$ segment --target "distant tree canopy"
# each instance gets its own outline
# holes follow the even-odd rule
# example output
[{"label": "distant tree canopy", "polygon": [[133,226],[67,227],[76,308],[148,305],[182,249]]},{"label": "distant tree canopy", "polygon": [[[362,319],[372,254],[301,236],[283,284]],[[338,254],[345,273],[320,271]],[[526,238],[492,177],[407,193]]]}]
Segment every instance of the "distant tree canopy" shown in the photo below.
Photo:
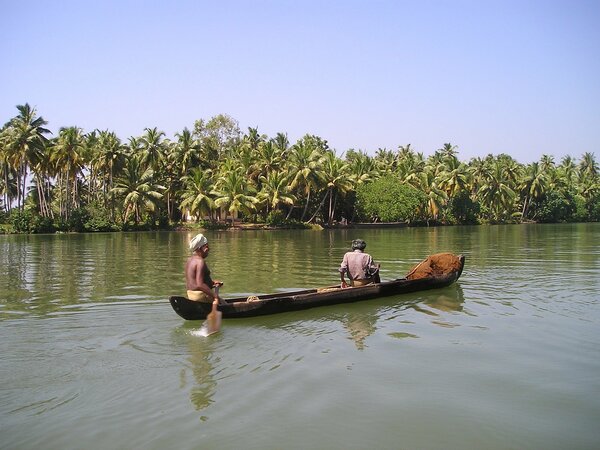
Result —
[{"label": "distant tree canopy", "polygon": [[401,183],[400,179],[396,176],[392,175],[387,175],[379,179],[368,184],[363,184],[358,187],[356,193],[356,206],[358,215],[362,220],[369,221],[376,219],[383,222],[412,221],[419,216],[419,213],[426,207],[427,197],[424,193],[409,185]]},{"label": "distant tree canopy", "polygon": [[206,226],[226,227],[229,219],[293,226],[308,222],[331,224],[344,218],[354,221],[407,221],[431,224],[453,224],[600,221],[600,169],[593,153],[585,152],[578,161],[567,155],[559,162],[544,154],[538,162],[523,165],[507,154],[490,155],[460,162],[456,145],[446,143],[427,158],[408,144],[394,150],[378,149],[371,155],[364,151],[349,149],[340,157],[322,137],[308,134],[291,143],[284,131],[270,137],[251,127],[243,132],[235,119],[223,114],[195,121],[194,125],[168,137],[158,127],[148,127],[138,136],[130,136],[123,140],[110,130],[85,131],[75,126],[61,128],[55,136],[46,128],[47,123],[30,104],[17,105],[17,112],[0,130],[0,220],[3,230],[27,232],[76,231],[104,231],[130,229],[156,229],[191,220]]}]

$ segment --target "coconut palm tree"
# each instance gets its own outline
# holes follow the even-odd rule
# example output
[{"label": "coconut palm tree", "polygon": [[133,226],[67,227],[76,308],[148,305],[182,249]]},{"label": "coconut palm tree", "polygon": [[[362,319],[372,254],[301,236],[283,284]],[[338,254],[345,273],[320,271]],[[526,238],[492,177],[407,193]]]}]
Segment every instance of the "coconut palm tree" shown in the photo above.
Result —
[{"label": "coconut palm tree", "polygon": [[396,170],[398,161],[397,156],[393,151],[388,150],[384,148],[378,148],[375,155],[374,160],[379,172],[382,175],[394,172]]},{"label": "coconut palm tree", "polygon": [[267,173],[267,175],[261,175],[260,179],[261,185],[261,189],[257,196],[260,202],[266,204],[266,215],[272,210],[278,209],[280,205],[293,205],[296,200],[296,197],[290,193],[289,180],[288,174],[283,171],[272,171]]},{"label": "coconut palm tree", "polygon": [[200,142],[196,139],[191,131],[186,126],[181,133],[176,133],[177,142],[175,144],[173,156],[175,157],[178,162],[182,174],[186,175],[190,169],[200,166],[202,162],[201,159],[201,147]]},{"label": "coconut palm tree", "polygon": [[159,171],[163,164],[166,156],[167,143],[163,139],[166,134],[155,127],[153,129],[145,128],[145,134],[139,139],[140,147],[140,153],[141,157],[140,162],[147,167],[151,168],[156,173]]},{"label": "coconut palm tree", "polygon": [[327,220],[328,224],[332,223],[334,216],[334,212],[339,193],[343,195],[352,189],[352,184],[349,171],[349,166],[337,157],[332,151],[327,151],[322,158],[323,176],[323,180],[326,184],[327,188],[326,195],[323,197],[329,199],[328,219]]},{"label": "coconut palm tree", "polygon": [[248,126],[248,134],[242,138],[242,145],[248,146],[253,154],[257,153],[259,147],[266,139],[266,135],[260,135],[257,127],[253,128]]},{"label": "coconut palm tree", "polygon": [[123,201],[123,222],[126,222],[132,214],[136,225],[140,223],[144,211],[155,211],[159,200],[163,197],[161,191],[165,191],[165,187],[154,183],[154,174],[152,169],[142,164],[140,158],[135,156],[129,158],[126,163],[121,174],[117,177],[115,185],[111,192]]},{"label": "coconut palm tree", "polygon": [[209,215],[212,219],[215,203],[211,193],[213,190],[212,171],[209,169],[204,169],[197,167],[191,168],[189,174],[181,178],[184,185],[181,195],[181,200],[180,207],[189,211],[190,215],[195,216],[197,222],[205,215]]},{"label": "coconut palm tree", "polygon": [[[115,174],[119,173],[126,163],[125,148],[115,133],[105,130],[98,132],[98,138],[96,144],[96,150],[91,163],[102,180],[102,197],[105,208],[108,206],[108,194],[114,186],[114,182]],[[114,208],[111,208],[112,213],[114,217]]]},{"label": "coconut palm tree", "polygon": [[406,146],[400,146],[397,155],[397,167],[396,172],[401,181],[407,181],[409,177],[418,177],[419,173],[423,172],[425,165],[425,160],[422,153],[418,153],[411,149],[411,145],[407,144]]},{"label": "coconut palm tree", "polygon": [[598,177],[599,170],[598,165],[595,159],[594,153],[585,152],[582,158],[579,165],[579,171],[580,179],[589,178],[594,179]]},{"label": "coconut palm tree", "polygon": [[15,171],[16,175],[17,191],[17,206],[23,209],[25,197],[25,190],[29,168],[35,165],[45,151],[48,141],[46,135],[51,132],[44,126],[48,124],[42,117],[38,117],[36,109],[27,104],[17,106],[19,114],[10,120],[3,131],[4,151],[7,153],[4,159]]},{"label": "coconut palm tree", "polygon": [[[36,192],[36,200],[39,210],[40,215],[43,217],[54,217],[52,209],[50,206],[52,200],[53,188],[51,180],[56,174],[57,170],[52,162],[50,153],[45,150],[40,156],[32,168],[33,180]],[[46,149],[50,149],[48,145]]]},{"label": "coconut palm tree", "polygon": [[283,154],[289,149],[289,140],[286,133],[278,132],[276,136],[270,141],[278,148],[282,155]]},{"label": "coconut palm tree", "polygon": [[305,196],[306,200],[304,210],[301,217],[301,221],[304,221],[310,201],[312,191],[317,189],[323,182],[323,173],[321,163],[321,157],[323,153],[323,147],[318,147],[317,142],[308,135],[292,146],[288,167],[291,177],[291,181],[290,188],[296,189]]},{"label": "coconut palm tree", "polygon": [[349,178],[355,191],[358,185],[371,181],[379,177],[379,173],[375,163],[374,159],[361,150],[357,152],[353,150],[349,150],[346,154],[346,161],[348,166]]},{"label": "coconut palm tree", "polygon": [[565,181],[567,188],[571,189],[575,181],[576,171],[576,165],[574,160],[571,156],[567,155],[561,160],[561,164],[557,167]]},{"label": "coconut palm tree", "polygon": [[500,221],[509,217],[513,211],[513,204],[516,194],[507,176],[501,161],[494,158],[486,168],[479,187],[478,196],[482,204],[486,205],[492,212],[494,221]]},{"label": "coconut palm tree", "polygon": [[10,156],[6,142],[7,140],[4,138],[3,133],[0,133],[0,191],[4,197],[4,206],[7,212],[10,212],[12,202],[17,196],[18,189],[17,184],[17,174],[9,160]]},{"label": "coconut palm tree", "polygon": [[78,185],[78,177],[81,173],[84,166],[84,162],[83,155],[85,139],[82,129],[77,127],[64,127],[59,130],[59,134],[52,147],[50,159],[54,166],[59,177],[59,190],[65,192],[64,198],[61,194],[59,199],[60,207],[60,215],[66,219],[68,219],[71,210],[78,207],[80,203]]},{"label": "coconut palm tree", "polygon": [[542,171],[547,173],[555,168],[554,158],[553,156],[544,154],[540,159],[540,168]]},{"label": "coconut palm tree", "polygon": [[259,201],[256,197],[250,194],[256,193],[254,187],[248,183],[247,177],[239,170],[233,170],[225,173],[218,179],[213,193],[215,196],[215,206],[225,208],[235,218],[236,213],[240,212],[247,213],[251,213],[255,211],[255,206]]},{"label": "coconut palm tree", "polygon": [[525,174],[520,183],[519,188],[521,194],[524,198],[523,204],[522,215],[523,219],[526,219],[529,206],[531,201],[541,199],[545,194],[548,188],[548,183],[547,174],[542,169],[539,163],[535,162],[526,167]]},{"label": "coconut palm tree", "polygon": [[427,166],[425,170],[410,178],[406,183],[418,189],[426,195],[427,199],[427,210],[423,211],[423,215],[426,219],[428,224],[430,219],[438,220],[440,211],[446,203],[448,199],[447,194],[441,189],[435,176],[433,167]]},{"label": "coconut palm tree", "polygon": [[465,164],[459,162],[457,158],[448,158],[445,163],[440,173],[438,174],[437,181],[439,188],[445,192],[449,198],[457,196],[464,191],[468,192],[469,186],[469,176],[467,168]]},{"label": "coconut palm tree", "polygon": [[468,171],[470,178],[470,187],[471,197],[475,198],[479,188],[479,186],[483,184],[483,179],[486,177],[489,170],[487,165],[486,160],[479,157],[471,159],[468,165]]},{"label": "coconut palm tree", "polygon": [[280,170],[283,164],[283,151],[272,141],[261,143],[258,148],[252,164],[252,178],[257,179],[268,176],[269,174]]}]

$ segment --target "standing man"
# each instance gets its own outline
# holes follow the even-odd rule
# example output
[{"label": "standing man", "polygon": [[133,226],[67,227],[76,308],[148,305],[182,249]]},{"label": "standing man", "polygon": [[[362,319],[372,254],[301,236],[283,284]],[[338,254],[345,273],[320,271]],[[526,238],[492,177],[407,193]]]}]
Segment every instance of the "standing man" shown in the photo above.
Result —
[{"label": "standing man", "polygon": [[202,234],[197,234],[189,243],[189,247],[193,255],[187,260],[185,268],[187,295],[188,299],[208,303],[212,303],[215,301],[222,303],[221,299],[217,293],[213,292],[212,288],[224,284],[220,281],[213,281],[210,275],[210,271],[205,261],[210,251],[207,238]]},{"label": "standing man", "polygon": [[354,287],[362,286],[373,283],[380,283],[379,271],[380,265],[375,263],[370,255],[363,252],[366,247],[366,242],[361,239],[354,239],[352,243],[351,251],[346,253],[339,269],[341,281],[341,287],[345,288],[349,286],[345,279],[345,274],[348,273],[349,284]]}]

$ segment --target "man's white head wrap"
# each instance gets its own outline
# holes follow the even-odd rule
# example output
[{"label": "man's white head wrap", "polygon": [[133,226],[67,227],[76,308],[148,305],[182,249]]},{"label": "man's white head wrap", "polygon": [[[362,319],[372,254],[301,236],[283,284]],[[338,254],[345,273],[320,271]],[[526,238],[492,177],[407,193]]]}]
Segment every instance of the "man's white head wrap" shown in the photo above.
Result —
[{"label": "man's white head wrap", "polygon": [[202,234],[197,234],[194,238],[190,240],[189,245],[190,251],[193,252],[205,245],[209,243],[206,237]]}]

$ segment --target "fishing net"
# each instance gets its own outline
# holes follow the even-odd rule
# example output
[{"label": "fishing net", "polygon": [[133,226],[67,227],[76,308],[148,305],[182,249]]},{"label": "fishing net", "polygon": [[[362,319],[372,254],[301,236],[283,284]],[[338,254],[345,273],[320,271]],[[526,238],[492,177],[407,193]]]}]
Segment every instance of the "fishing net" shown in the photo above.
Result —
[{"label": "fishing net", "polygon": [[440,253],[431,255],[426,259],[413,267],[406,276],[406,278],[411,280],[424,278],[434,276],[439,276],[460,270],[461,264],[459,257],[451,253]]}]

